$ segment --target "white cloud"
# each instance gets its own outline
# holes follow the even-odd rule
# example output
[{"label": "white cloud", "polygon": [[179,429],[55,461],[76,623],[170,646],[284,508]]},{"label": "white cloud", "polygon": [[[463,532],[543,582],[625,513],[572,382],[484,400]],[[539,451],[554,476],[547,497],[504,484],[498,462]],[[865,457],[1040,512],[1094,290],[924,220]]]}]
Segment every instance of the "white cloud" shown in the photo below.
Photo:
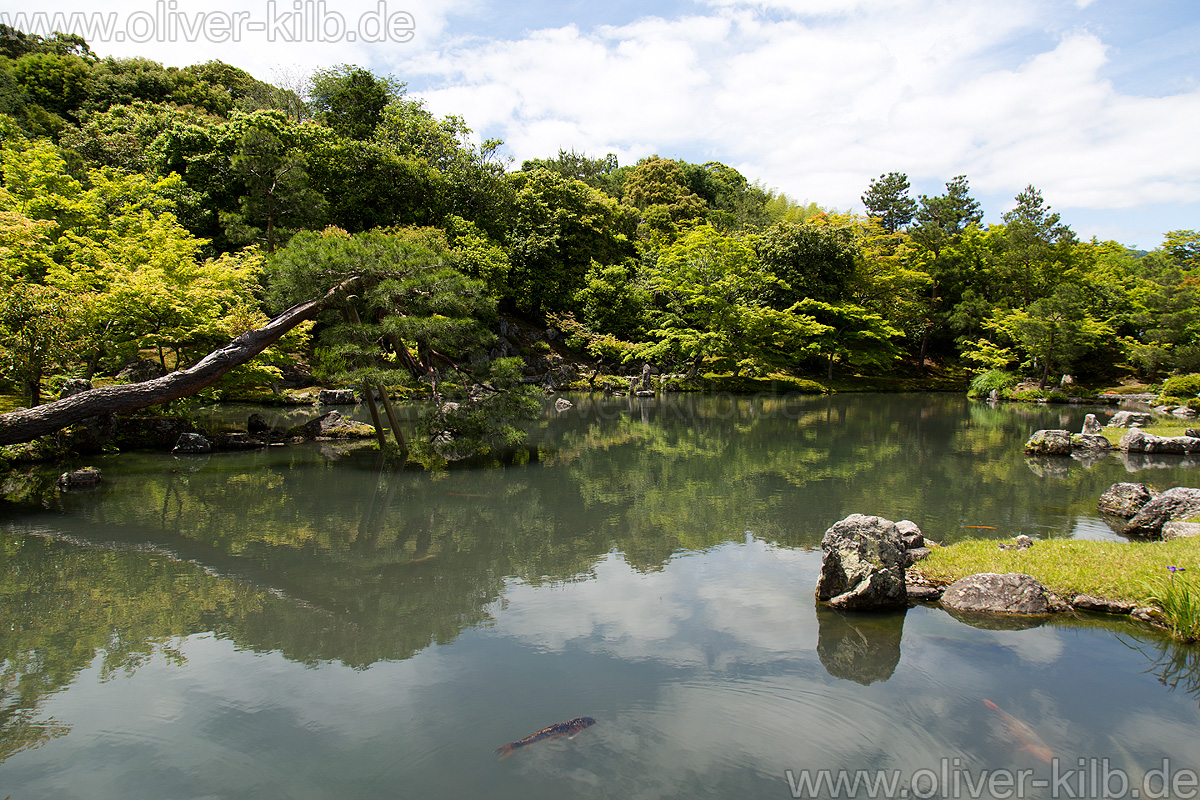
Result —
[{"label": "white cloud", "polygon": [[714,157],[796,197],[844,209],[855,205],[871,178],[893,169],[934,187],[957,174],[967,174],[979,192],[1011,196],[1027,184],[1036,184],[1055,208],[1120,208],[1155,202],[1200,203],[1200,152],[1190,145],[1200,113],[1200,90],[1152,98],[1122,94],[1104,76],[1111,55],[1103,40],[1083,29],[1054,34],[1040,4],[1018,2],[999,6],[919,0],[773,0],[761,3],[712,0],[707,15],[668,20],[651,18],[624,26],[582,30],[574,26],[535,32],[513,41],[467,42],[441,49],[438,58],[402,62],[406,74],[422,73],[432,87],[423,93],[436,113],[460,113],[480,132],[503,137],[517,161],[572,148],[598,155],[615,151],[624,162],[656,152],[698,160]]}]

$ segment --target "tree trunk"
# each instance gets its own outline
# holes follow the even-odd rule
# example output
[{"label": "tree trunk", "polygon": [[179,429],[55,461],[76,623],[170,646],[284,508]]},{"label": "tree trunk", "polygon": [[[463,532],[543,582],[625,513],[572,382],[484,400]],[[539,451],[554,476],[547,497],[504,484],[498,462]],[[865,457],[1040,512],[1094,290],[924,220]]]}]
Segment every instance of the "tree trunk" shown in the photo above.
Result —
[{"label": "tree trunk", "polygon": [[195,393],[215,382],[232,369],[249,361],[300,323],[314,317],[344,293],[361,283],[361,278],[353,277],[331,289],[325,296],[295,305],[259,329],[249,331],[237,337],[224,347],[211,353],[189,369],[176,371],[163,377],[139,383],[100,387],[34,408],[18,410],[0,416],[0,446],[28,441],[97,415],[130,411],[175,400]]}]

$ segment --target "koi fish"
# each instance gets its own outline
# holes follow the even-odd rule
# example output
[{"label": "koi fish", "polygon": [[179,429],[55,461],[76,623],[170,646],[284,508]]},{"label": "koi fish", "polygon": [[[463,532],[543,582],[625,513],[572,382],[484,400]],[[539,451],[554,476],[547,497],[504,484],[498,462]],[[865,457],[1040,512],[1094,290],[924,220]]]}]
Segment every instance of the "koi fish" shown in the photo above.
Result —
[{"label": "koi fish", "polygon": [[1001,709],[992,701],[984,698],[983,703],[989,708],[997,713],[1007,728],[1010,736],[1021,744],[1020,750],[1025,750],[1046,763],[1051,763],[1053,756],[1053,752],[1033,730],[1027,725]]},{"label": "koi fish", "polygon": [[964,525],[961,527],[969,529],[992,530],[997,530],[997,528],[993,526],[973,525]]},{"label": "koi fish", "polygon": [[518,749],[543,740],[555,739],[565,735],[568,739],[572,739],[581,731],[594,724],[596,720],[590,717],[581,717],[552,725],[522,739],[499,747],[494,752],[502,754],[501,761]]}]

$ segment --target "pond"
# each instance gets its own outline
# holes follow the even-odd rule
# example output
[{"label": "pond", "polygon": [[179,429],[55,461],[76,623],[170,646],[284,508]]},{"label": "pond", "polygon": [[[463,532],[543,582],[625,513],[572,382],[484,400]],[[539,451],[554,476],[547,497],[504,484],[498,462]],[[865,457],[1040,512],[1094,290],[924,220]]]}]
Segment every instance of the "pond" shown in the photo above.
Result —
[{"label": "pond", "polygon": [[[429,473],[383,467],[372,452],[315,444],[189,457],[143,454],[94,458],[106,481],[94,492],[49,492],[38,469],[9,476],[0,510],[0,798],[494,798],[1102,797],[1190,797],[1200,765],[1200,653],[1131,622],[1080,614],[1033,627],[967,624],[930,605],[899,613],[847,616],[816,608],[813,597],[824,530],[851,512],[914,520],[930,538],[947,542],[971,535],[1118,538],[1094,511],[1098,495],[1117,480],[1195,486],[1194,465],[1183,458],[1026,461],[1020,445],[1038,427],[1080,428],[1088,407],[991,406],[948,395],[741,398],[687,395],[645,400],[572,396],[574,407],[561,413],[548,406],[526,453],[504,466]],[[580,716],[594,724],[498,757],[495,748]]]}]

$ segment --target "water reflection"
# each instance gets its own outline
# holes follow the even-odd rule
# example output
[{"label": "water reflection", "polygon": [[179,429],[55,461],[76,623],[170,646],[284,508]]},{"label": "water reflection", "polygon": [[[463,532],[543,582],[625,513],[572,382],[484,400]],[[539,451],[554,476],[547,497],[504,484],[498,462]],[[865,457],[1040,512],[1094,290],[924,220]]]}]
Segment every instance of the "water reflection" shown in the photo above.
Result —
[{"label": "water reflection", "polygon": [[[1125,472],[1118,458],[1047,481],[1027,469],[1019,444],[1048,418],[944,397],[746,399],[691,397],[629,401],[579,398],[575,409],[548,416],[536,434],[537,458],[521,466],[431,474],[383,467],[370,451],[326,457],[315,445],[212,456],[200,462],[150,455],[98,459],[107,481],[94,493],[64,495],[51,487],[54,470],[10,476],[0,530],[0,660],[0,784],[16,796],[121,797],[133,786],[156,796],[220,795],[394,797],[400,785],[413,796],[580,797],[786,796],[785,770],[810,767],[917,768],[955,757],[985,767],[1027,758],[999,733],[985,697],[1032,727],[1064,758],[1099,755],[1150,765],[1157,752],[1186,759],[1200,716],[1186,676],[1195,674],[1194,649],[1155,655],[1153,633],[1130,650],[1115,638],[1136,630],[1127,622],[1054,619],[1033,631],[964,626],[936,608],[862,619],[813,608],[820,536],[831,523],[854,511],[915,520],[931,538],[951,540],[992,524],[996,535],[1101,536],[1095,498]],[[547,743],[497,765],[492,749],[551,723],[586,714],[599,721],[575,740]],[[1178,736],[1170,741],[1146,728],[1150,718]]]},{"label": "water reflection", "polygon": [[901,658],[901,643],[905,610],[874,614],[850,614],[819,606],[817,610],[819,633],[817,652],[822,664],[831,676],[856,682],[865,686],[878,681],[885,681],[892,676]]}]

